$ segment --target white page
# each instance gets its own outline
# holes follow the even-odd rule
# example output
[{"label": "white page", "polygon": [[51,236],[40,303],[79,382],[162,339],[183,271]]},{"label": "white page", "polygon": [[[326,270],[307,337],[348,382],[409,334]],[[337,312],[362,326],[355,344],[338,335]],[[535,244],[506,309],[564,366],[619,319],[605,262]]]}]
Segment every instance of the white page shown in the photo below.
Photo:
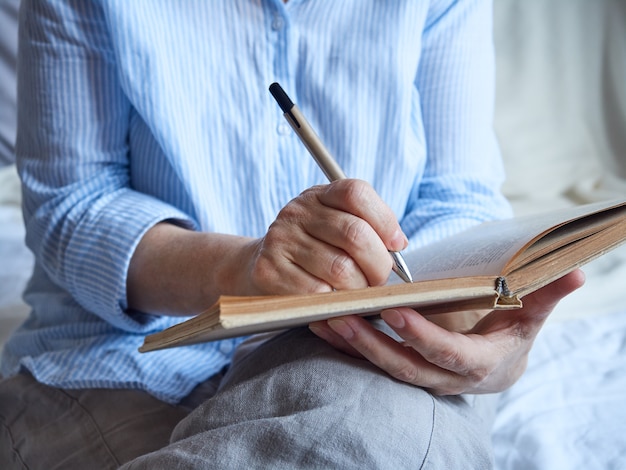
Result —
[{"label": "white page", "polygon": [[[506,264],[513,255],[538,235],[561,223],[579,218],[584,215],[596,212],[616,204],[621,201],[610,201],[520,217],[513,219],[485,223],[459,234],[412,251],[407,251],[404,257],[415,281],[475,275],[499,275]],[[395,284],[402,282],[397,276],[393,275],[388,283]]]}]

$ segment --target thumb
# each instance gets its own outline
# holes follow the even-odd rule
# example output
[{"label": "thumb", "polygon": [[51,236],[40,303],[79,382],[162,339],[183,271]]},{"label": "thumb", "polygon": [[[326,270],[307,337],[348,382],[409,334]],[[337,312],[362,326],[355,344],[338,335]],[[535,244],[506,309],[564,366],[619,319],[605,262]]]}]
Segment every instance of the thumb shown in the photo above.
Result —
[{"label": "thumb", "polygon": [[562,299],[582,286],[585,281],[584,273],[579,269],[571,272],[523,298],[524,305],[522,309],[525,315],[529,315],[533,317],[547,318],[556,306]]},{"label": "thumb", "polygon": [[523,298],[523,308],[515,310],[495,310],[481,319],[472,329],[470,333],[485,335],[486,334],[512,334],[520,338],[532,337],[536,334],[559,301],[583,285],[585,280],[583,271],[576,270],[528,295]]}]

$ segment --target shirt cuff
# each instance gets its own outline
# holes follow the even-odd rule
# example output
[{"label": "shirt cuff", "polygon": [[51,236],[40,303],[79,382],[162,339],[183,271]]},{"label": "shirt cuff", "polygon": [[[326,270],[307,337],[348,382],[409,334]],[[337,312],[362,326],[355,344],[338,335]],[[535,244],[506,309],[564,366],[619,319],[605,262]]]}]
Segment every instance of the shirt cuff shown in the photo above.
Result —
[{"label": "shirt cuff", "polygon": [[131,258],[139,242],[147,231],[159,222],[170,220],[179,225],[194,230],[198,229],[197,223],[185,213],[170,205],[150,196],[127,189],[122,189],[112,194],[106,204],[99,204],[99,208],[86,214],[82,223],[78,225],[69,242],[65,254],[67,288],[75,299],[86,309],[96,314],[111,324],[126,331],[141,332],[146,331],[150,315],[129,315],[126,311],[128,306],[126,286],[128,270]]}]

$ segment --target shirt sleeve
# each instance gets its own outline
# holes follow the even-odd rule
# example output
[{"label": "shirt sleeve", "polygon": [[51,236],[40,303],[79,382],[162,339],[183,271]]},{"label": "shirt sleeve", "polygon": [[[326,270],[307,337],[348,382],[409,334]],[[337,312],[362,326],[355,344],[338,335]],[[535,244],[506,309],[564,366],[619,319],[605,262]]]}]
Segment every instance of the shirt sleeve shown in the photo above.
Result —
[{"label": "shirt sleeve", "polygon": [[402,225],[411,240],[411,246],[416,247],[452,234],[486,220],[505,218],[511,215],[510,206],[500,191],[504,178],[503,164],[493,128],[495,89],[495,61],[492,38],[492,5],[490,0],[434,0],[431,4],[422,37],[422,52],[415,82],[419,94],[427,149],[427,159],[423,179],[413,189]]},{"label": "shirt sleeve", "polygon": [[110,48],[106,24],[98,5],[90,1],[81,1],[70,7],[70,2],[54,1],[47,2],[25,1],[21,11],[18,72],[20,78],[18,94],[18,134],[16,148],[18,168],[23,184],[23,202],[27,244],[34,253],[37,262],[52,281],[70,293],[80,305],[118,327],[131,331],[145,331],[146,316],[126,315],[126,276],[132,253],[144,233],[157,222],[170,219],[191,228],[196,224],[185,213],[157,199],[133,190],[130,184],[129,167],[128,129],[132,108],[119,84],[113,53]]}]

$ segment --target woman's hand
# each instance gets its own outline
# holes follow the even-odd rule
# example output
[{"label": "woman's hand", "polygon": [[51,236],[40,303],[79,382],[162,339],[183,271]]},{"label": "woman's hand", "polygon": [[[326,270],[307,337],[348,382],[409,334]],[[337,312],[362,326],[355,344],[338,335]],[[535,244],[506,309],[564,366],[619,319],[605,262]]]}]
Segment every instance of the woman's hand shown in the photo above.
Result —
[{"label": "woman's hand", "polygon": [[211,306],[221,294],[240,295],[288,294],[322,292],[334,289],[350,289],[384,284],[393,268],[388,250],[400,251],[409,243],[401,230],[394,214],[367,182],[348,179],[308,189],[288,203],[280,212],[263,237],[258,239],[223,234],[191,231],[167,222],[158,223],[144,235],[131,259],[127,281],[127,296],[129,309],[153,313],[175,315],[193,315]]},{"label": "woman's hand", "polygon": [[334,289],[353,289],[381,285],[387,281],[392,268],[392,260],[387,250],[399,251],[405,248],[408,242],[400,227],[394,214],[368,183],[359,180],[347,179],[308,189],[290,202],[282,209],[264,237],[254,243],[254,255],[249,259],[247,284],[253,287],[255,293],[278,294],[330,291]]},{"label": "woman's hand", "polygon": [[452,395],[464,393],[486,393],[502,391],[512,385],[522,374],[526,367],[528,354],[535,338],[548,316],[559,301],[584,283],[584,274],[577,270],[524,298],[523,309],[493,311],[480,320],[470,331],[465,334],[449,331],[431,322],[412,309],[400,308],[383,311],[382,318],[404,341],[398,342],[374,328],[369,322],[358,316],[349,316],[311,324],[311,330],[337,348],[347,353],[367,359],[395,378],[427,389],[438,395]]}]

